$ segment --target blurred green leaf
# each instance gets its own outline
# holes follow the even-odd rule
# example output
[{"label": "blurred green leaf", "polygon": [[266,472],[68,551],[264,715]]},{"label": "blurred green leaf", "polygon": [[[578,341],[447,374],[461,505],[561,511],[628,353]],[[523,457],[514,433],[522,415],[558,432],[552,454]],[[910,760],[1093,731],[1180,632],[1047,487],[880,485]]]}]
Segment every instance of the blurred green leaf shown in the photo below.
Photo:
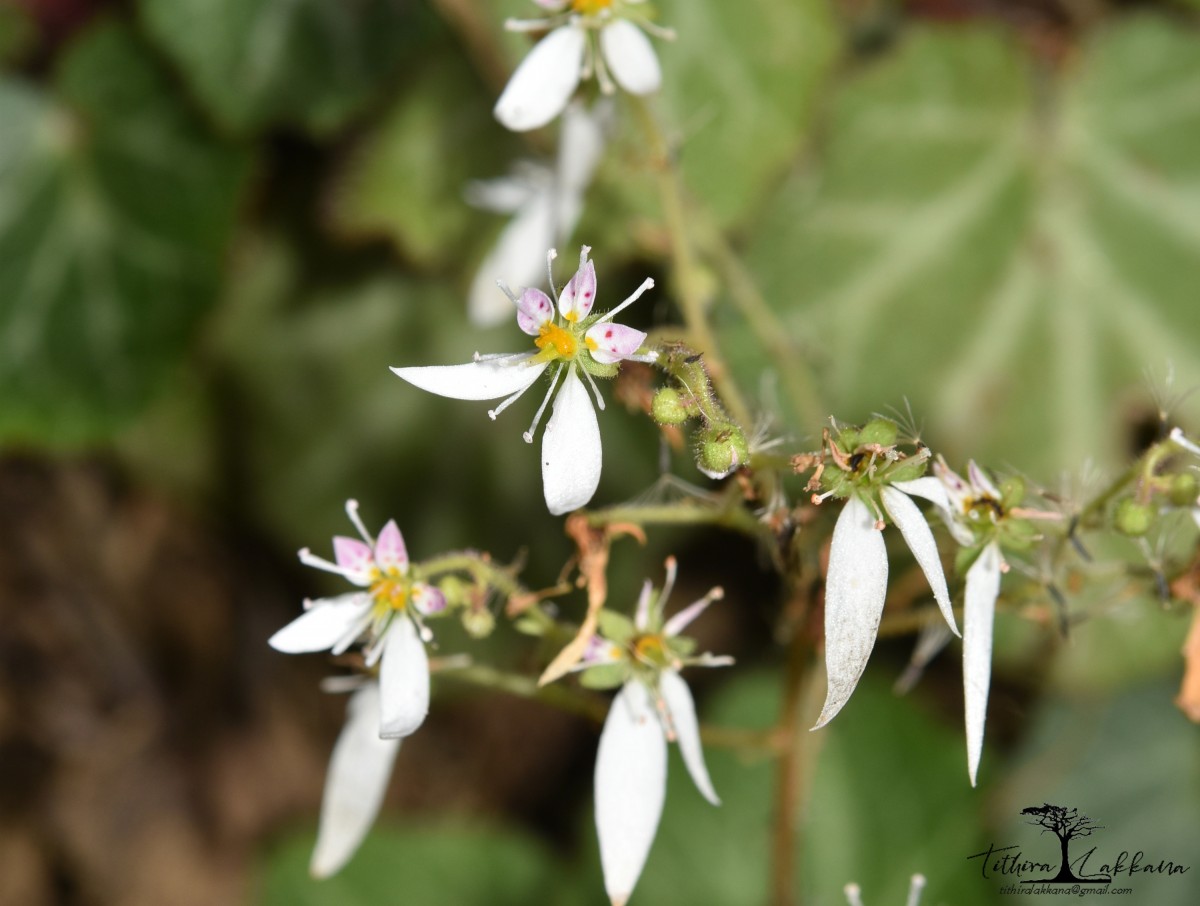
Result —
[{"label": "blurred green leaf", "polygon": [[52,94],[8,77],[0,85],[0,261],[0,437],[72,443],[104,434],[143,404],[184,351],[198,319],[214,295],[248,163],[247,154],[216,145],[175,103],[169,84],[135,38],[117,26],[102,26],[86,34],[63,58]]},{"label": "blurred green leaf", "polygon": [[36,28],[27,11],[14,4],[5,3],[0,5],[0,62],[9,62],[18,59],[32,47],[37,37]]},{"label": "blurred green leaf", "polygon": [[385,234],[409,260],[426,268],[464,260],[464,239],[474,224],[485,222],[485,216],[468,206],[462,195],[468,180],[495,173],[497,152],[517,146],[492,120],[491,104],[462,60],[451,53],[429,58],[421,80],[416,82],[387,110],[349,158],[332,193],[329,213],[334,227],[345,234]]},{"label": "blurred green leaf", "polygon": [[257,902],[265,906],[376,906],[394,903],[421,904],[452,904],[456,906],[575,906],[586,901],[564,886],[562,874],[547,850],[511,829],[501,831],[467,826],[424,826],[411,823],[405,828],[380,826],[373,830],[349,864],[334,877],[317,882],[307,874],[314,838],[307,833],[286,841],[268,860]]},{"label": "blurred green leaf", "polygon": [[1055,856],[1057,844],[1051,836],[1049,843],[1020,817],[1021,808],[1049,803],[1077,809],[1103,827],[1092,836],[1071,846],[1072,857],[1078,857],[1093,846],[1097,847],[1088,869],[1095,871],[1102,862],[1112,862],[1121,851],[1144,851],[1143,864],[1169,860],[1191,867],[1186,874],[1172,876],[1151,874],[1121,875],[1120,886],[1133,888],[1132,900],[1164,906],[1190,906],[1195,903],[1199,865],[1195,841],[1200,838],[1200,761],[1196,759],[1197,730],[1171,702],[1178,689],[1161,683],[1130,688],[1105,701],[1091,696],[1051,701],[1038,712],[1033,728],[1016,760],[1013,775],[997,798],[995,813],[1002,818],[999,844],[1018,843],[1028,859]]},{"label": "blurred green leaf", "polygon": [[[964,739],[960,728],[941,725],[923,713],[917,698],[893,696],[879,675],[867,675],[846,710],[826,729],[803,737],[811,756],[818,759],[815,775],[804,777],[811,790],[797,854],[798,883],[806,903],[843,904],[842,887],[852,880],[862,885],[868,903],[903,903],[912,873],[925,873],[930,881],[924,903],[994,903],[987,889],[981,889],[964,859],[978,840],[981,796],[968,785]],[[672,753],[663,821],[635,895],[636,900],[669,906],[699,903],[757,906],[767,900],[771,821],[776,807],[775,760],[761,755],[741,757],[729,750],[707,747],[705,756],[722,805],[714,809],[696,791],[680,759]],[[721,726],[769,728],[778,717],[778,677],[761,674],[738,677],[724,686],[702,710],[703,721]]]},{"label": "blurred green leaf", "polygon": [[240,133],[283,122],[298,125],[319,134],[335,130],[377,95],[385,78],[396,73],[405,56],[423,37],[415,5],[381,0],[140,0],[141,11],[150,32],[182,70],[187,82],[207,110],[226,128]]},{"label": "blurred green leaf", "polygon": [[1096,33],[1072,62],[1057,73],[1042,72],[1005,34],[982,28],[912,31],[900,49],[847,86],[832,107],[826,163],[818,181],[798,174],[786,187],[756,233],[751,258],[766,294],[820,359],[828,400],[846,418],[857,419],[907,398],[937,436],[959,446],[947,453],[1005,456],[1043,474],[1089,457],[1109,463],[1124,452],[1113,403],[1142,382],[1145,368],[1162,375],[1173,361],[1181,388],[1200,380],[1195,286],[1200,282],[1200,156],[1200,82],[1195,78],[1200,39],[1157,18],[1126,20]]},{"label": "blurred green leaf", "polygon": [[772,186],[794,162],[808,139],[812,108],[840,43],[827,0],[791,0],[787,2],[695,2],[691,0],[662,0],[659,22],[675,30],[679,38],[672,42],[654,41],[663,67],[662,105],[669,114],[669,127],[682,141],[679,151],[683,175],[690,189],[710,206],[721,226],[741,226],[760,209]]}]

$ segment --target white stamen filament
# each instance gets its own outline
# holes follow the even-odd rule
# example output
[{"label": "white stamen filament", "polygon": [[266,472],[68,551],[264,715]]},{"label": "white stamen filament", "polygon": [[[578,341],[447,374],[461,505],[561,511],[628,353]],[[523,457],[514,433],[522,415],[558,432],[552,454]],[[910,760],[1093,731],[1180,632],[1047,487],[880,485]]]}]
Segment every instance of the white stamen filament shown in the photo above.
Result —
[{"label": "white stamen filament", "polygon": [[537,427],[562,374],[567,370],[566,367],[560,367],[555,373],[549,389],[537,411],[529,429],[523,435],[524,442],[532,444],[533,440],[533,435]]},{"label": "white stamen filament", "polygon": [[501,291],[515,304],[519,303],[519,299],[503,280],[497,278],[496,284]]},{"label": "white stamen filament", "polygon": [[496,420],[497,416],[523,395],[529,388],[531,384],[522,388],[501,402],[501,404],[494,409],[488,410],[489,419]]},{"label": "white stamen filament", "polygon": [[557,256],[556,249],[550,248],[547,254],[547,271],[549,287],[551,295],[556,307],[559,300],[557,291],[554,284],[553,273],[553,269],[552,265]]},{"label": "white stamen filament", "polygon": [[[602,53],[593,53],[595,69],[595,75],[601,90],[604,95],[613,95],[616,91],[616,87],[609,73]],[[591,40],[587,44],[591,47]]]},{"label": "white stamen filament", "polygon": [[332,655],[337,656],[342,655],[366,629],[372,621],[372,615],[369,609],[367,613],[347,630],[335,643],[331,650]]},{"label": "white stamen filament", "polygon": [[374,541],[363,523],[359,514],[359,505],[356,499],[349,499],[346,503],[345,508],[347,515],[367,545],[374,548]]},{"label": "white stamen filament", "polygon": [[640,298],[645,292],[654,287],[655,284],[652,278],[647,278],[632,294],[621,303],[613,309],[601,316],[596,323],[603,323],[611,319],[620,312]]},{"label": "white stamen filament", "polygon": [[665,561],[665,565],[666,577],[658,601],[658,612],[661,614],[666,603],[669,598],[675,584],[677,573],[677,562],[675,556],[668,556]]},{"label": "white stamen filament", "polygon": [[861,895],[861,889],[859,885],[855,883],[846,884],[843,890],[849,906],[863,906]]},{"label": "white stamen filament", "polygon": [[593,378],[586,370],[580,369],[590,386],[598,408],[601,412],[605,410],[605,404],[596,384]]},{"label": "white stamen filament", "polygon": [[663,40],[670,41],[676,40],[677,35],[674,29],[661,26],[655,23],[645,19],[639,18],[637,22],[638,27],[650,34]]},{"label": "white stamen filament", "polygon": [[594,50],[592,41],[588,39],[585,43],[584,56],[581,71],[581,81],[587,81],[592,77],[594,66],[594,59],[596,55]]},{"label": "white stamen filament", "polygon": [[921,874],[914,874],[911,879],[909,893],[906,902],[906,906],[918,906],[924,888],[926,884],[926,878]]},{"label": "white stamen filament", "polygon": [[533,32],[546,30],[552,26],[554,20],[550,18],[541,19],[525,20],[510,18],[505,21],[504,26],[506,30],[514,32]]},{"label": "white stamen filament", "polygon": [[361,576],[337,564],[314,555],[309,549],[305,548],[299,551],[299,559],[305,565],[338,574],[354,582],[359,582]]}]

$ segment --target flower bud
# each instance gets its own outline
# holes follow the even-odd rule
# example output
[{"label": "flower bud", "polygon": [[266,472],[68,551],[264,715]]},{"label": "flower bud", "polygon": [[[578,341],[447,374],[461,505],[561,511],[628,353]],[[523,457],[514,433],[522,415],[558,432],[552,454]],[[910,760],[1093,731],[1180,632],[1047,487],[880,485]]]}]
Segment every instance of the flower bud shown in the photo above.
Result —
[{"label": "flower bud", "polygon": [[697,454],[697,467],[710,478],[723,478],[748,462],[749,452],[744,434],[740,428],[730,423],[711,427],[701,434]]},{"label": "flower bud", "polygon": [[1195,506],[1197,497],[1200,493],[1200,482],[1193,472],[1184,472],[1172,477],[1168,492],[1171,503],[1176,506],[1183,507],[1190,507]]},{"label": "flower bud", "polygon": [[1114,513],[1114,527],[1121,533],[1131,537],[1139,537],[1145,535],[1153,524],[1154,510],[1149,505],[1141,503],[1130,497],[1119,500]]},{"label": "flower bud", "polygon": [[681,394],[674,387],[663,387],[656,392],[653,398],[651,412],[654,419],[661,425],[679,425],[686,421],[689,417],[686,404]]},{"label": "flower bud", "polygon": [[467,603],[470,585],[458,576],[450,575],[443,579],[437,584],[444,597],[448,609],[462,606]]},{"label": "flower bud", "polygon": [[474,638],[483,638],[491,634],[495,627],[495,618],[491,610],[485,607],[471,607],[464,610],[461,618],[464,629]]}]

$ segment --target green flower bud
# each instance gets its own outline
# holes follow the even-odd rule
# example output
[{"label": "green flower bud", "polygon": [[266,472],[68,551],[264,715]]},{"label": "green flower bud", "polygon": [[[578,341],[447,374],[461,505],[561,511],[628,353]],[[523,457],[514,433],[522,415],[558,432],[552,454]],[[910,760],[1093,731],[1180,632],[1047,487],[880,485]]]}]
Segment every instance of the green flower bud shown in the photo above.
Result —
[{"label": "green flower bud", "polygon": [[467,602],[471,585],[457,576],[451,575],[442,579],[437,585],[444,596],[448,609],[464,606]]},{"label": "green flower bud", "polygon": [[495,627],[495,618],[492,612],[487,607],[479,608],[472,607],[463,611],[461,619],[464,628],[468,634],[474,638],[483,638],[491,634]]},{"label": "green flower bud", "polygon": [[1200,482],[1193,472],[1185,472],[1172,477],[1169,489],[1169,499],[1173,505],[1181,507],[1188,507],[1196,505],[1198,495],[1200,495]]},{"label": "green flower bud", "polygon": [[1115,509],[1113,519],[1116,530],[1130,537],[1137,537],[1145,535],[1153,524],[1154,510],[1148,505],[1141,503],[1130,497],[1120,499]]},{"label": "green flower bud", "polygon": [[652,402],[651,413],[656,422],[662,425],[678,425],[687,421],[690,416],[687,406],[682,396],[674,387],[663,387],[656,392]]},{"label": "green flower bud", "polygon": [[701,434],[697,454],[697,467],[710,478],[723,478],[749,461],[748,445],[741,429],[731,424],[712,426]]}]

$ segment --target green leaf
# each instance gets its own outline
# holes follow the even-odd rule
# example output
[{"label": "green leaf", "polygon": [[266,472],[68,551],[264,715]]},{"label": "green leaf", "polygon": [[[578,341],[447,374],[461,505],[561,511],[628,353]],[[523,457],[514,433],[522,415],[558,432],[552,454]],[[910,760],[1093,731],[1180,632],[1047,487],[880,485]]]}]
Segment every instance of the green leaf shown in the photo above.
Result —
[{"label": "green leaf", "polygon": [[169,83],[134,37],[117,26],[103,26],[88,33],[65,56],[51,93],[8,77],[0,84],[0,270],[0,437],[73,443],[103,435],[143,405],[184,352],[198,320],[214,296],[248,164],[247,154],[216,145],[175,103]]},{"label": "green leaf", "polygon": [[464,241],[474,224],[486,222],[487,216],[469,207],[462,194],[469,180],[495,174],[497,150],[515,149],[516,143],[492,121],[491,104],[460,57],[444,53],[427,61],[422,79],[413,83],[382,116],[376,126],[364,137],[339,176],[329,208],[333,228],[348,235],[381,234],[392,240],[407,258],[424,267],[462,262]]},{"label": "green leaf", "polygon": [[564,886],[562,873],[546,849],[516,832],[453,825],[429,827],[411,823],[404,827],[376,827],[344,870],[326,881],[312,880],[307,871],[314,838],[307,833],[285,841],[268,859],[257,901],[264,906],[370,906],[393,903],[432,904],[444,903],[456,906],[528,906],[531,902],[551,906],[577,906],[584,900]]},{"label": "green leaf", "polygon": [[1088,458],[1111,462],[1124,453],[1114,403],[1142,382],[1145,369],[1162,374],[1173,361],[1180,389],[1200,382],[1200,328],[1194,288],[1200,283],[1200,207],[1196,203],[1200,117],[1196,71],[1200,42],[1195,35],[1153,17],[1125,20],[1093,35],[1071,63],[1055,73],[1038,72],[1016,42],[1001,32],[983,27],[912,31],[898,51],[849,84],[832,106],[826,159],[818,181],[797,174],[756,233],[751,258],[768,297],[814,353],[833,409],[848,419],[910,400],[934,438],[958,439],[964,448],[947,454],[1005,456],[1045,475]]},{"label": "green leaf", "polygon": [[242,132],[280,123],[296,124],[318,134],[334,131],[375,97],[382,85],[424,36],[425,20],[410,5],[387,0],[332,2],[325,0],[140,0],[140,9],[148,29],[182,71],[189,86],[209,112],[228,130]]},{"label": "green leaf", "polygon": [[695,2],[691,0],[662,0],[659,23],[673,29],[679,38],[671,43],[653,39],[663,67],[662,105],[669,115],[670,128],[683,140],[679,152],[684,177],[691,190],[709,205],[721,226],[737,226],[757,211],[772,187],[802,150],[808,136],[810,116],[819,89],[832,64],[839,39],[826,0],[791,0],[787,2]]}]

